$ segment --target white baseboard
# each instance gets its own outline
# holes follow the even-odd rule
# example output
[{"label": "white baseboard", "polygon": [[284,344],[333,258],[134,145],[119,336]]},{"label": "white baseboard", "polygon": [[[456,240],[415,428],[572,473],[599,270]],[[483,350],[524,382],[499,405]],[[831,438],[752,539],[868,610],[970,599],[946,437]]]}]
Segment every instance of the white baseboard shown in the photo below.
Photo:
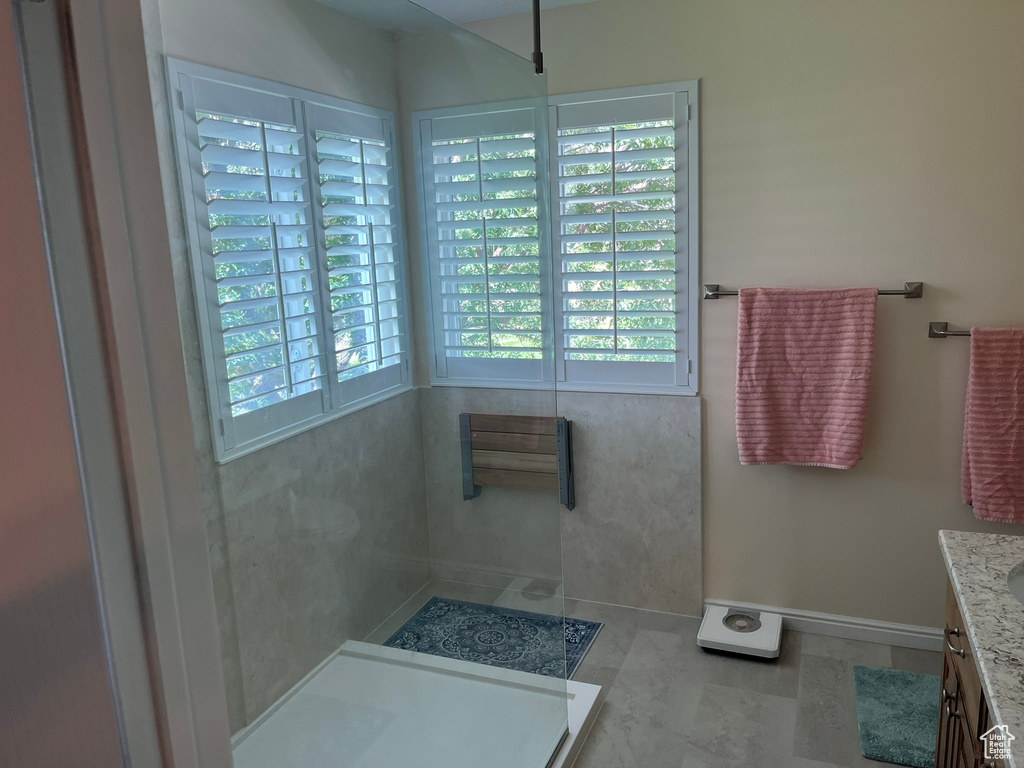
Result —
[{"label": "white baseboard", "polygon": [[821,635],[941,652],[943,638],[942,629],[902,624],[794,609],[789,609],[746,603],[737,603],[725,600],[707,599],[705,605],[727,606],[756,611],[765,611],[780,614],[783,618],[783,628]]}]

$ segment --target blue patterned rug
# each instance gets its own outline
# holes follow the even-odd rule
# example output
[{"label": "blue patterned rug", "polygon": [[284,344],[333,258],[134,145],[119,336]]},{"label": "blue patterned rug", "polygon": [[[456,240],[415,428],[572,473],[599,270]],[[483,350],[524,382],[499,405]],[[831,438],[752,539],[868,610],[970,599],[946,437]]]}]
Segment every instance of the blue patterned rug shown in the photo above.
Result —
[{"label": "blue patterned rug", "polygon": [[419,611],[385,642],[386,646],[486,664],[493,666],[565,679],[571,678],[602,627],[603,623],[492,606],[456,600],[433,597]]}]

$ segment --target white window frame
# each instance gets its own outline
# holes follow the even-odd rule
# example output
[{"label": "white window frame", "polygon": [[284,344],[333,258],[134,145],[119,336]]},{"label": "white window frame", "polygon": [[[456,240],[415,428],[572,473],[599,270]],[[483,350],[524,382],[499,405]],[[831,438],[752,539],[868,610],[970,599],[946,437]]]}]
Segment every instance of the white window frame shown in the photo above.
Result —
[{"label": "white window frame", "polygon": [[[441,386],[534,389],[553,386],[553,347],[551,302],[543,299],[544,287],[551,284],[550,219],[541,213],[550,209],[550,186],[545,182],[548,169],[547,146],[547,100],[531,98],[459,107],[416,111],[412,115],[416,177],[419,199],[421,251],[424,255],[423,263],[425,316],[428,324],[429,368],[431,385]],[[450,361],[445,354],[444,326],[441,317],[441,290],[436,251],[436,215],[433,180],[426,173],[425,160],[432,152],[432,120],[495,115],[529,110],[532,114],[537,172],[537,199],[542,328],[542,357],[536,360],[517,360],[470,358],[462,359],[449,370]],[[501,126],[500,118],[494,122]]]},{"label": "white window frame", "polygon": [[[419,193],[425,293],[431,361],[431,385],[533,389],[550,384],[553,371],[558,390],[571,391],[695,396],[698,392],[699,372],[700,255],[699,250],[699,81],[693,80],[665,84],[621,88],[553,96],[547,98],[546,120],[536,119],[535,125],[547,124],[547,142],[537,139],[538,180],[544,171],[541,163],[546,161],[549,185],[538,183],[538,212],[545,204],[551,216],[539,215],[542,239],[547,230],[550,246],[541,245],[541,286],[552,291],[554,295],[542,302],[544,351],[540,376],[532,379],[503,375],[502,360],[475,360],[479,375],[458,377],[449,376],[438,355],[444,355],[443,327],[438,310],[440,287],[436,279],[432,226],[436,219],[424,162],[431,144],[430,119],[478,114],[536,106],[536,99],[415,112],[413,116],[416,173]],[[677,197],[686,196],[685,204],[676,208],[676,265],[676,356],[670,381],[650,383],[642,381],[645,366],[663,364],[619,361],[601,364],[604,374],[599,380],[573,380],[568,376],[562,343],[561,232],[558,178],[558,109],[591,103],[673,95],[675,108]]]},{"label": "white window frame", "polygon": [[[408,288],[400,184],[401,165],[391,112],[283,84],[168,57],[166,63],[173,108],[173,128],[203,364],[216,462],[224,463],[340,417],[411,390],[411,349],[408,321]],[[236,429],[226,386],[227,381],[216,289],[207,276],[209,249],[202,244],[204,236],[209,239],[209,213],[199,206],[206,191],[195,186],[202,181],[201,170],[195,167],[194,119],[189,122],[183,92],[194,77],[291,100],[305,143],[303,169],[308,188],[311,238],[314,242],[311,270],[315,275],[319,342],[326,368],[323,388],[253,412],[247,416],[265,411],[264,428]],[[316,154],[316,106],[353,113],[355,117],[381,121],[391,156],[389,205],[392,210],[400,352],[399,363],[343,382],[338,381],[323,211]]]}]

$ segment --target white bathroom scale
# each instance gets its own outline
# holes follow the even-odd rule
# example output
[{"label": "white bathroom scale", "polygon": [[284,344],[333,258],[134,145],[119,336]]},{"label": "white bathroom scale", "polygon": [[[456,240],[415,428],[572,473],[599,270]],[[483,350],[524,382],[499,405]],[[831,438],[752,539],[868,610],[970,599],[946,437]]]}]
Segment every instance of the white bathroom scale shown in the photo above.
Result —
[{"label": "white bathroom scale", "polygon": [[707,606],[697,637],[699,647],[766,658],[775,658],[779,656],[781,640],[782,618],[779,614],[717,605]]}]

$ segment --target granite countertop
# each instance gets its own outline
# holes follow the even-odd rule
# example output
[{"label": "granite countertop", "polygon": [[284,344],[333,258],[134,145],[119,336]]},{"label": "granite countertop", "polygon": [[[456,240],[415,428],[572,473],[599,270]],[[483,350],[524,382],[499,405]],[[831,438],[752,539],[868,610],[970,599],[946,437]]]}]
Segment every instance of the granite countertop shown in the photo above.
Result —
[{"label": "granite countertop", "polygon": [[1014,768],[1024,768],[1024,606],[1008,591],[1007,578],[1024,560],[1024,537],[942,530],[939,534],[940,546],[973,650],[994,724],[1005,724],[1016,738],[1011,744],[1011,760],[1006,762]]}]

